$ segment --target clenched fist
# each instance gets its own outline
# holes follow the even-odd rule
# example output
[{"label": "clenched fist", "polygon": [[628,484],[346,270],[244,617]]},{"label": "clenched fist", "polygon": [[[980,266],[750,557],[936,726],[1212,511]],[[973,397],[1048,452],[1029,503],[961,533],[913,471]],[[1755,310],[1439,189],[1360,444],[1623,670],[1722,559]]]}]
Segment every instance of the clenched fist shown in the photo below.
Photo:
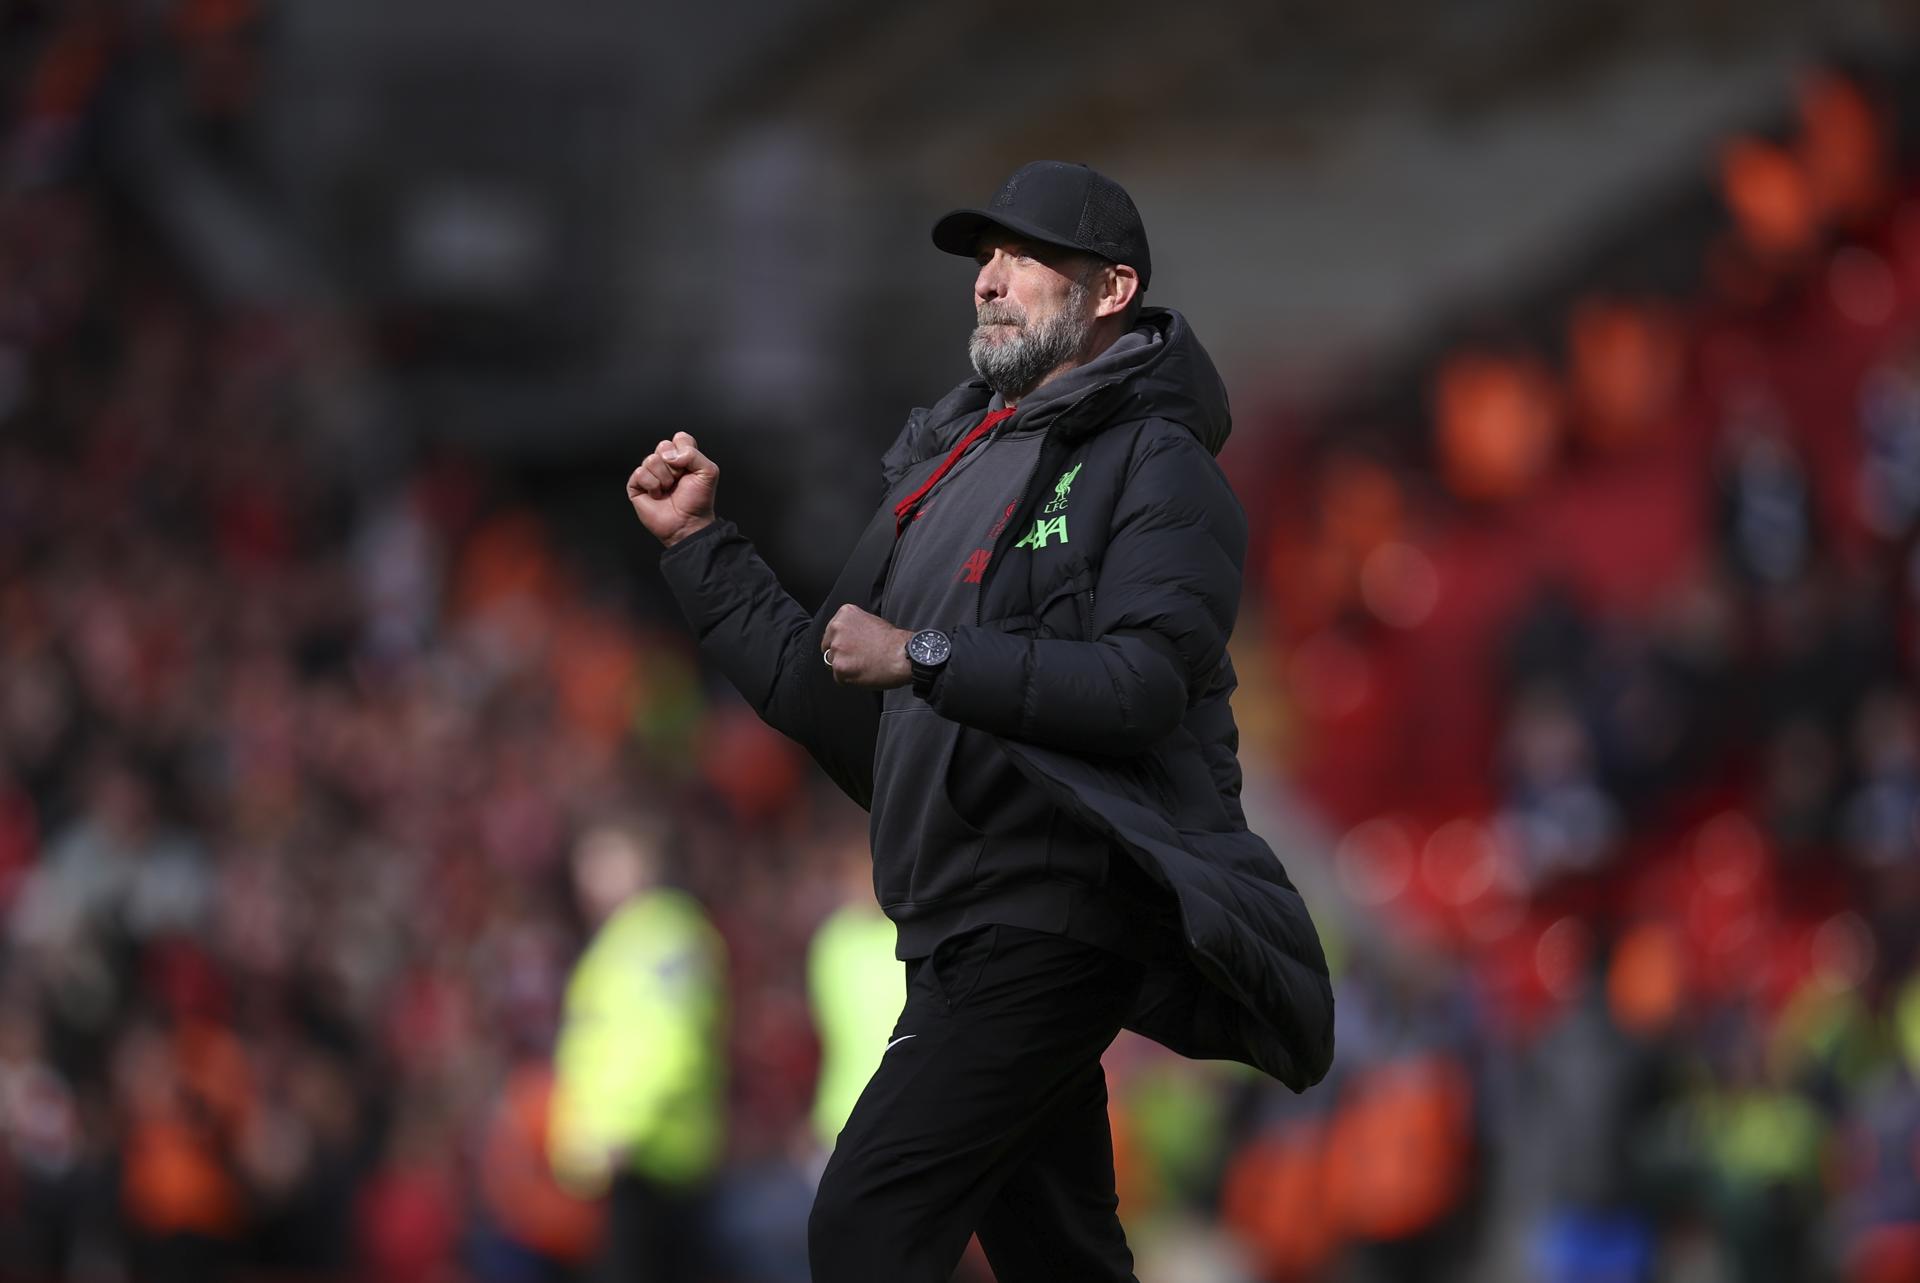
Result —
[{"label": "clenched fist", "polygon": [[678,431],[671,440],[661,440],[627,481],[627,496],[644,527],[669,548],[713,523],[718,467],[699,450],[693,435]]},{"label": "clenched fist", "polygon": [[822,651],[836,681],[842,684],[871,689],[888,689],[906,685],[912,678],[912,669],[904,648],[912,634],[848,602],[841,606],[829,622],[823,634]]}]

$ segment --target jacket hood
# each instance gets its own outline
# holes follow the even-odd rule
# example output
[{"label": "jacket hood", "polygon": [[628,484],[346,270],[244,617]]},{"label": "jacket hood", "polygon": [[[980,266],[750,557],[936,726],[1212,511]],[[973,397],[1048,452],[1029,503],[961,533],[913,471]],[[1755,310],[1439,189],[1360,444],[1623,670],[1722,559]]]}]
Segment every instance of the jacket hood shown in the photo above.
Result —
[{"label": "jacket hood", "polygon": [[[1212,360],[1180,312],[1167,308],[1145,307],[1133,335],[1145,340],[1108,353],[1061,378],[1074,382],[1034,406],[1032,413],[1051,419],[1057,415],[1071,436],[1117,424],[1155,417],[1182,424],[1216,456],[1231,433],[1231,416],[1225,387]],[[915,464],[951,448],[970,423],[989,408],[996,394],[977,376],[961,384],[930,408],[914,410],[895,442],[882,457],[883,472],[889,486]]]},{"label": "jacket hood", "polygon": [[1231,417],[1226,388],[1211,358],[1181,313],[1167,308],[1145,308],[1142,313],[1140,328],[1154,330],[1147,357],[1127,377],[1122,387],[1127,398],[1114,417],[1117,422],[1154,417],[1182,424],[1217,457],[1231,433]]}]

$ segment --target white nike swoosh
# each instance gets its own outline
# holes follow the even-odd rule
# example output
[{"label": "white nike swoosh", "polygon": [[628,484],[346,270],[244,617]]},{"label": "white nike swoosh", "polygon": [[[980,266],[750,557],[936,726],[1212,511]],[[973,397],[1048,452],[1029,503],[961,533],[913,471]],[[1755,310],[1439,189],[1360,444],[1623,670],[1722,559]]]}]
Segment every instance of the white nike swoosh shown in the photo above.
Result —
[{"label": "white nike swoosh", "polygon": [[885,1049],[883,1049],[883,1055],[894,1047],[918,1035],[912,1034],[908,1034],[895,1039],[888,1043]]}]

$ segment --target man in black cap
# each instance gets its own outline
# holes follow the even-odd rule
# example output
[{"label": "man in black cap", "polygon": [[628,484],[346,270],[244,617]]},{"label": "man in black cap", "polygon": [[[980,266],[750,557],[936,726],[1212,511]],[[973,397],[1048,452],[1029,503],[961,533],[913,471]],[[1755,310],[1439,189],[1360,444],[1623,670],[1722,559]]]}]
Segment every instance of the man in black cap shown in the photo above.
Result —
[{"label": "man in black cap", "polygon": [[1123,1026],[1192,1056],[1243,1060],[1301,1091],[1324,1075],[1332,1054],[1332,1002],[1324,958],[1306,909],[1271,850],[1244,824],[1226,648],[1241,585],[1246,520],[1213,459],[1230,430],[1225,388],[1180,314],[1141,304],[1152,273],[1146,235],[1132,200],[1115,182],[1084,166],[1042,160],[1017,170],[985,208],[953,211],[934,226],[937,247],[975,258],[974,378],[911,417],[882,464],[889,493],[819,612],[796,604],[735,527],[713,514],[718,469],[685,432],[659,444],[627,481],[639,520],[668,547],[661,566],[706,650],[769,723],[803,744],[841,788],[870,811],[875,888],[907,966],[908,996],[883,1057],[840,1137],[815,1199],[809,1250],[816,1283],[944,1280],[976,1231],[1000,1282],[1132,1279],[1131,1257],[1118,1219],[1101,1054]]}]

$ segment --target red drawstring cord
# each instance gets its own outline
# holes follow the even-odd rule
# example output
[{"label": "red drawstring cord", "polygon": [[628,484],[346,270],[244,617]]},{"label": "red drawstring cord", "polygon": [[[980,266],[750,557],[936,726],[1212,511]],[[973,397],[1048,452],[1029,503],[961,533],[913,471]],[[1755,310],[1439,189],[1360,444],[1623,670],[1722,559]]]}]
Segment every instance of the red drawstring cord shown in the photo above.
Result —
[{"label": "red drawstring cord", "polygon": [[945,475],[972,444],[998,424],[1015,413],[1016,407],[1008,406],[989,414],[955,446],[946,459],[924,483],[896,506],[896,539],[903,529],[912,510]]}]

